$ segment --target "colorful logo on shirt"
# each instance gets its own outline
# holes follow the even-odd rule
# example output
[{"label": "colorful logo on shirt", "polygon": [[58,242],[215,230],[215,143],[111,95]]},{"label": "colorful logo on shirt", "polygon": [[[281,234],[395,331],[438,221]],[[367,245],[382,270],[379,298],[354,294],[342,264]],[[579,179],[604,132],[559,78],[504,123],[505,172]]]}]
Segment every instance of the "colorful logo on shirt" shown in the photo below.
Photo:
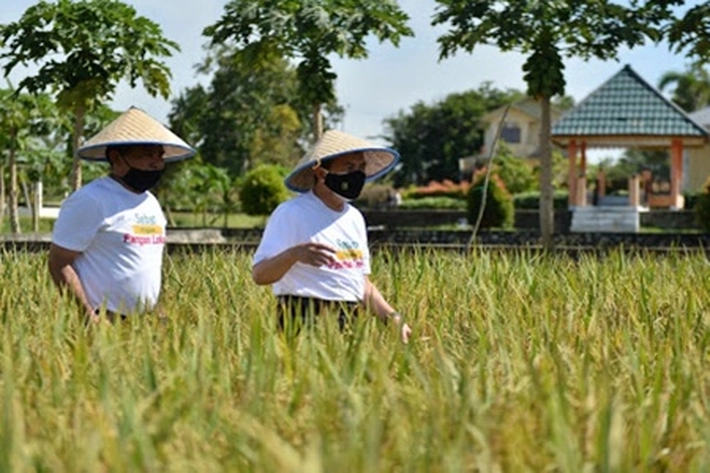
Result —
[{"label": "colorful logo on shirt", "polygon": [[131,226],[131,233],[124,233],[123,240],[124,243],[140,245],[165,244],[166,240],[164,227],[157,223],[157,218],[155,215],[135,214],[135,222]]},{"label": "colorful logo on shirt", "polygon": [[339,239],[336,243],[337,244],[337,248],[334,261],[327,266],[331,269],[349,269],[362,268],[364,265],[364,253],[359,247],[358,242],[354,241],[347,242]]}]

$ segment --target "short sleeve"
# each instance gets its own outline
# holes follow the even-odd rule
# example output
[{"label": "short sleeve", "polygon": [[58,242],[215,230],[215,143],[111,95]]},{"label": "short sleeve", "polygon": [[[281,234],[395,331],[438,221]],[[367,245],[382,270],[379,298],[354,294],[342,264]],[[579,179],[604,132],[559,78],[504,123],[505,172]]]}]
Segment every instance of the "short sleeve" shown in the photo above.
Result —
[{"label": "short sleeve", "polygon": [[61,208],[53,230],[52,242],[61,247],[73,251],[82,252],[88,248],[95,236],[103,220],[99,204],[83,192],[77,191],[66,199]]},{"label": "short sleeve", "polygon": [[258,247],[253,258],[252,264],[255,265],[264,260],[275,256],[290,247],[296,244],[294,232],[293,212],[287,212],[287,205],[281,204],[271,215],[268,220]]}]

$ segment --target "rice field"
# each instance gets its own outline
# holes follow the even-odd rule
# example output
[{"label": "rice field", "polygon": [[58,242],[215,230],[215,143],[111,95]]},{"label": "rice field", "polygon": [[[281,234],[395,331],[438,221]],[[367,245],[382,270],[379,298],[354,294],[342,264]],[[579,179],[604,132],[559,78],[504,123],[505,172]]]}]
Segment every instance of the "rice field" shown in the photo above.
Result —
[{"label": "rice field", "polygon": [[239,251],[168,255],[164,269],[162,300],[168,321],[149,316],[113,325],[84,328],[71,302],[59,296],[48,277],[45,254],[0,252],[0,471],[321,472],[517,472],[708,471],[710,374],[710,265],[703,255],[629,256],[621,253],[577,259],[477,252],[468,255],[425,251],[377,254],[372,279],[413,325],[414,338],[404,346],[393,328],[363,316],[350,333],[341,333],[327,319],[295,339],[285,339],[275,328],[274,301],[269,288],[255,286],[250,280],[250,255]]}]

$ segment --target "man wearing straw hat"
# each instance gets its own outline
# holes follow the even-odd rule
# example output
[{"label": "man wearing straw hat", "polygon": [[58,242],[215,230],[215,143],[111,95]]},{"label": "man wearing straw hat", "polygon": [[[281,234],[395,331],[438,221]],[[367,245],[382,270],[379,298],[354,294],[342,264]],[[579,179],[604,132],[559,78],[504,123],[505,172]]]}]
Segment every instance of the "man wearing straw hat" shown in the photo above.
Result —
[{"label": "man wearing straw hat", "polygon": [[158,182],[166,163],[192,157],[196,152],[176,135],[140,109],[132,107],[83,145],[77,152],[81,159],[110,162],[110,171],[108,175],[91,182],[69,196],[62,205],[53,233],[48,262],[52,279],[61,291],[68,291],[78,303],[87,321],[100,322],[102,313],[106,313],[109,320],[151,310],[157,303],[161,285],[162,258],[166,239],[166,219],[155,196],[148,190]]},{"label": "man wearing straw hat", "polygon": [[292,324],[297,327],[311,317],[326,313],[337,312],[341,329],[349,317],[362,305],[385,321],[391,321],[398,326],[403,341],[408,342],[411,330],[368,277],[370,270],[370,257],[365,223],[362,214],[348,202],[358,197],[366,181],[374,180],[390,171],[400,158],[395,150],[376,145],[335,130],[328,130],[285,179],[286,187],[301,194],[278,206],[269,219],[261,241],[254,255],[252,272],[253,280],[260,285],[272,284],[278,300],[279,324],[282,329]]}]

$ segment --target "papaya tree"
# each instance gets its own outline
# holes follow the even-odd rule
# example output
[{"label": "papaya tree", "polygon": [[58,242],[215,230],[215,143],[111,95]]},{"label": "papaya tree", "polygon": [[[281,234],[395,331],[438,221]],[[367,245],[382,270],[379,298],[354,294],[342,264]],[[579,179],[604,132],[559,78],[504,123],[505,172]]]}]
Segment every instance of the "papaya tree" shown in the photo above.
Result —
[{"label": "papaya tree", "polygon": [[160,59],[172,55],[172,51],[179,51],[178,45],[163,36],[160,26],[149,19],[138,15],[134,8],[117,0],[59,0],[55,2],[41,1],[27,9],[18,21],[0,26],[0,43],[3,47],[0,57],[6,77],[19,65],[34,65],[38,69],[18,83],[18,89],[32,93],[45,92],[56,93],[57,105],[73,114],[72,151],[75,156],[72,168],[72,189],[81,187],[81,162],[74,151],[79,147],[83,133],[86,113],[98,104],[109,101],[120,81],[126,79],[132,88],[140,81],[151,96],[159,94],[166,99],[169,94],[170,70]]},{"label": "papaya tree", "polygon": [[338,0],[312,0],[275,2],[271,0],[231,0],[226,4],[222,17],[214,24],[204,29],[202,34],[211,39],[212,46],[232,42],[238,48],[245,50],[251,58],[253,68],[258,68],[262,60],[276,55],[296,62],[299,82],[299,96],[312,107],[314,139],[318,139],[322,133],[322,110],[324,105],[335,101],[335,81],[337,76],[333,70],[329,57],[334,53],[343,58],[360,59],[369,57],[366,41],[371,34],[381,42],[388,41],[397,46],[402,36],[413,36],[412,30],[407,26],[408,16],[394,0],[364,0],[357,2],[345,2]]}]

